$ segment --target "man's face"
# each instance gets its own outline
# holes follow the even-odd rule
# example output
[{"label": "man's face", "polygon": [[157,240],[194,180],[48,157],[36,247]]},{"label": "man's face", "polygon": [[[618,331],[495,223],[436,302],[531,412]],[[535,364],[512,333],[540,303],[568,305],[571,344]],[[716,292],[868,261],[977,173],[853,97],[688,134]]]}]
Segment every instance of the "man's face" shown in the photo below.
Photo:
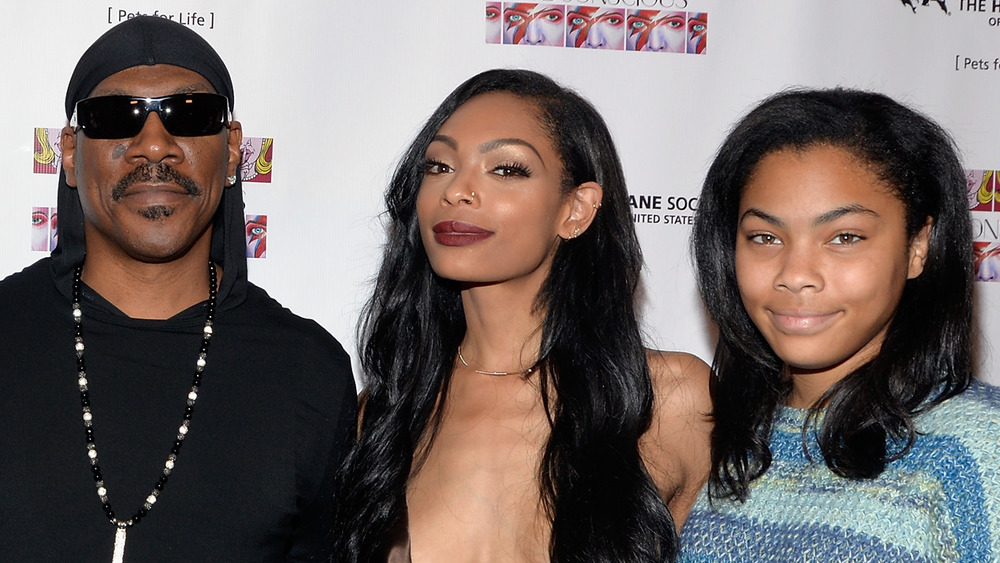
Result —
[{"label": "man's face", "polygon": [[[241,127],[236,121],[216,134],[196,137],[173,136],[165,129],[158,113],[150,112],[140,132],[133,137],[120,139],[93,139],[68,127],[62,131],[63,163],[68,184],[78,189],[84,215],[87,252],[110,254],[145,262],[167,262],[184,255],[196,245],[210,246],[212,218],[219,204],[227,175],[235,174],[240,158]],[[204,77],[190,70],[171,65],[134,66],[112,75],[96,85],[89,97],[116,95],[151,97],[191,93],[216,93]]]}]

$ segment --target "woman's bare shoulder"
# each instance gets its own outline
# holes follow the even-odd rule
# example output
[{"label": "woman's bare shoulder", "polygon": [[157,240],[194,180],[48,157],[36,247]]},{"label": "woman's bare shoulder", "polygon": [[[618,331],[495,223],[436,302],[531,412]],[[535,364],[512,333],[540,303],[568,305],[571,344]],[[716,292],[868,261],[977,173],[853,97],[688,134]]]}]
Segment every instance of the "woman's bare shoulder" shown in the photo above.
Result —
[{"label": "woman's bare shoulder", "polygon": [[709,391],[710,367],[703,361],[692,354],[649,350],[647,356],[655,397],[651,424],[641,443],[644,461],[668,504],[679,528],[686,517],[699,491],[707,479],[710,467],[710,439],[712,427],[712,405]]}]

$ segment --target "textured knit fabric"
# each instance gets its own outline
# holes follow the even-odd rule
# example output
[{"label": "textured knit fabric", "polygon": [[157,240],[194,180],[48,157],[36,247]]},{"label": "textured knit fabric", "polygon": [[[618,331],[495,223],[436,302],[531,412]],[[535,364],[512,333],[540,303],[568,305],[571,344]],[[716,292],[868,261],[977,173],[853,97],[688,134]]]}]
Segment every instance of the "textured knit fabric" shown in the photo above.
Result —
[{"label": "textured knit fabric", "polygon": [[750,499],[744,504],[718,500],[711,509],[703,490],[682,532],[682,561],[688,563],[713,561],[882,562],[1000,562],[1000,389],[976,382],[970,389],[917,418],[918,437],[913,449],[901,459],[891,463],[876,480],[853,480],[839,477],[828,469],[814,440],[809,441],[813,462],[804,453],[801,430],[807,410],[780,408],[770,445],[774,460],[766,474],[751,484]]}]

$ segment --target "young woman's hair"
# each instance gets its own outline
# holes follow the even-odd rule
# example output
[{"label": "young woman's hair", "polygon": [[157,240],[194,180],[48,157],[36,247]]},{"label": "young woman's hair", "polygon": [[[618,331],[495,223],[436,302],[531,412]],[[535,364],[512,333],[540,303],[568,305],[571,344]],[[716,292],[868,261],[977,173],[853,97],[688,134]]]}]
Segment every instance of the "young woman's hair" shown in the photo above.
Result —
[{"label": "young woman's hair", "polygon": [[603,186],[603,205],[589,229],[576,238],[559,243],[549,274],[533,306],[545,314],[541,329],[540,370],[536,372],[551,429],[538,472],[542,504],[553,524],[549,552],[553,561],[622,562],[669,561],[675,555],[677,541],[673,521],[641,459],[637,442],[650,425],[653,390],[632,302],[643,261],[631,217],[622,169],[610,134],[601,116],[587,101],[544,76],[525,70],[491,70],[472,77],[449,95],[428,120],[402,158],[386,194],[388,233],[376,285],[361,322],[361,362],[365,376],[359,441],[347,457],[337,504],[336,556],[346,561],[384,561],[390,535],[405,525],[407,480],[433,442],[447,395],[456,352],[466,330],[459,285],[435,275],[425,253],[418,226],[415,203],[425,170],[425,153],[434,135],[459,106],[476,96],[499,91],[530,102],[561,158],[563,193],[589,180]]},{"label": "young woman's hair", "polygon": [[914,416],[967,388],[972,378],[972,250],[970,216],[966,202],[964,174],[951,137],[930,119],[880,94],[839,88],[830,90],[787,91],[763,101],[736,125],[721,146],[704,182],[692,240],[699,287],[706,307],[720,329],[719,342],[713,364],[712,392],[715,426],[712,437],[713,469],[709,484],[712,498],[747,499],[750,482],[764,473],[772,462],[769,441],[775,410],[791,389],[780,360],[748,316],[739,293],[734,263],[740,201],[744,189],[762,158],[778,150],[805,150],[819,145],[841,148],[870,168],[905,206],[907,232],[911,240],[930,218],[934,219],[926,263],[920,276],[908,280],[878,355],[831,387],[815,404],[802,432],[814,430],[826,465],[838,475],[851,478],[876,478],[887,462],[905,455],[917,437]]}]

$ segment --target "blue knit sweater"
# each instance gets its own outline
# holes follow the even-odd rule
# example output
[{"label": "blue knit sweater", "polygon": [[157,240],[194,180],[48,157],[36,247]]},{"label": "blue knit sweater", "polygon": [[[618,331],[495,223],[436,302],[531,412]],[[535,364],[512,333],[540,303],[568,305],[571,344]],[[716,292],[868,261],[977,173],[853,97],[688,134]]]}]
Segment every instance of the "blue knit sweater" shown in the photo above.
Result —
[{"label": "blue knit sweater", "polygon": [[838,477],[823,464],[818,446],[812,441],[809,447],[815,461],[809,461],[803,449],[801,429],[808,410],[783,407],[778,411],[770,446],[774,459],[766,474],[752,483],[747,503],[716,501],[713,510],[702,492],[682,531],[682,562],[734,561],[859,562],[1000,562],[1000,388],[975,382],[968,391],[939,405],[916,419],[919,435],[911,452],[889,465],[876,480],[855,480]]}]

